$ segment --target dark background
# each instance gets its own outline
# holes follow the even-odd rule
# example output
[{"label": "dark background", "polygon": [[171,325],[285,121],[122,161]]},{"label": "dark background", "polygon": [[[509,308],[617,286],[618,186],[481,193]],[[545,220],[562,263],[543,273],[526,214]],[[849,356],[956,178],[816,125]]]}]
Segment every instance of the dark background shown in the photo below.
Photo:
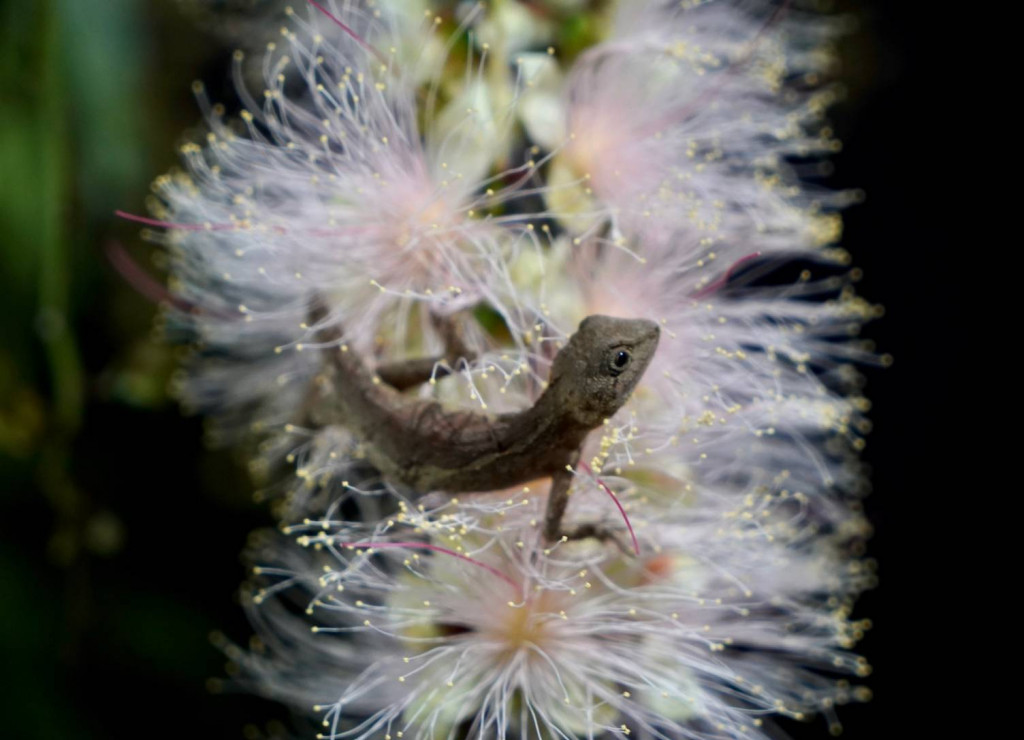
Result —
[{"label": "dark background", "polygon": [[[159,256],[139,239],[139,227],[113,218],[115,208],[143,214],[150,179],[176,165],[175,145],[200,124],[189,82],[201,77],[223,98],[232,42],[190,2],[171,0],[0,0],[0,547],[0,738],[242,738],[274,733],[273,720],[289,721],[286,709],[242,694],[210,694],[206,679],[225,675],[224,658],[206,639],[213,629],[244,642],[251,633],[233,594],[245,574],[239,556],[250,530],[273,523],[265,509],[255,503],[240,458],[204,448],[202,421],[183,417],[165,393],[176,358],[155,332],[155,308],[112,271],[103,249],[116,242],[156,275]],[[915,695],[931,668],[923,661],[932,648],[917,615],[934,596],[935,564],[950,556],[934,531],[933,513],[952,493],[937,442],[943,410],[932,405],[949,390],[940,349],[957,327],[942,266],[951,238],[939,171],[959,149],[944,113],[949,68],[938,14],[928,19],[906,2],[840,2],[860,23],[841,48],[848,97],[831,115],[845,149],[836,156],[831,186],[863,188],[868,200],[847,212],[844,242],[865,274],[859,292],[888,312],[865,333],[896,360],[889,370],[866,369],[874,426],[864,458],[874,467],[874,492],[866,504],[877,531],[868,552],[880,561],[881,586],[862,597],[856,616],[870,617],[876,625],[859,647],[874,666],[872,703],[840,709],[847,738],[926,735],[928,715]],[[786,725],[796,738],[827,738],[825,721]]]}]

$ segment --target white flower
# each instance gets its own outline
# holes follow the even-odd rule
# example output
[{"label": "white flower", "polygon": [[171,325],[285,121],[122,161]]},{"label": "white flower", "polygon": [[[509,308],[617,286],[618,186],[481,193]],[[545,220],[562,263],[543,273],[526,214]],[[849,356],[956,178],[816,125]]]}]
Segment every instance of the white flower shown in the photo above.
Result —
[{"label": "white flower", "polygon": [[[308,20],[292,12],[280,43],[271,43],[263,62],[266,89],[252,97],[239,78],[239,92],[245,104],[240,125],[225,120],[220,106],[211,106],[196,87],[210,129],[205,145],[187,144],[182,149],[188,171],[158,178],[153,210],[167,230],[152,237],[168,246],[172,257],[171,284],[180,301],[194,309],[176,316],[196,333],[201,347],[183,380],[182,397],[188,405],[218,414],[225,432],[252,424],[267,428],[295,422],[321,360],[315,350],[317,341],[306,325],[311,297],[321,297],[353,348],[372,360],[437,349],[428,313],[448,314],[482,301],[501,309],[491,286],[503,279],[505,253],[515,249],[521,227],[484,219],[482,205],[509,198],[488,177],[492,160],[507,159],[507,152],[490,151],[481,160],[478,143],[495,132],[494,114],[452,109],[423,142],[417,122],[417,64],[409,71],[389,55],[398,40],[393,22],[345,5],[347,26],[360,29],[357,37],[339,31],[333,20],[311,8]],[[513,180],[527,178],[537,165],[529,162],[503,174]]]},{"label": "white flower", "polygon": [[[628,236],[687,228],[734,238],[783,230],[778,241],[790,249],[809,241],[799,232],[808,226],[790,211],[809,202],[806,196],[795,198],[786,190],[794,182],[780,158],[792,154],[808,155],[832,148],[827,129],[817,124],[813,133],[808,132],[832,97],[831,92],[804,93],[829,59],[819,48],[827,37],[825,29],[766,16],[753,16],[738,4],[723,2],[665,5],[623,1],[613,37],[585,52],[571,69],[565,104],[567,141],[554,160],[549,177],[548,205],[573,232],[588,232],[609,221]],[[791,84],[802,76],[806,82]]]},{"label": "white flower", "polygon": [[[662,340],[651,366],[613,426],[627,429],[606,450],[605,469],[640,469],[678,475],[672,470],[685,469],[682,479],[736,490],[739,497],[754,485],[770,485],[784,471],[790,488],[829,499],[833,486],[857,488],[860,472],[851,459],[868,427],[862,415],[869,405],[851,386],[850,360],[875,361],[875,357],[847,335],[878,313],[876,308],[853,294],[847,277],[836,276],[834,268],[819,266],[823,277],[802,279],[794,285],[753,287],[725,283],[731,264],[742,269],[758,262],[740,257],[738,245],[722,244],[715,250],[681,235],[661,243],[648,239],[643,257],[610,244],[592,241],[551,251],[533,300],[554,327],[568,334],[582,318],[593,313],[653,319],[662,325]],[[807,300],[830,293],[831,300]]]},{"label": "white flower", "polygon": [[[294,543],[268,541],[255,552],[264,587],[256,593],[252,611],[266,649],[256,653],[232,652],[248,680],[264,693],[322,716],[322,737],[337,738],[552,737],[763,738],[763,718],[776,713],[800,717],[867,694],[823,673],[866,675],[868,664],[847,651],[867,624],[848,621],[850,598],[872,578],[864,564],[839,560],[848,534],[814,538],[806,535],[814,514],[794,499],[757,500],[755,522],[707,502],[691,508],[695,516],[665,516],[642,532],[643,552],[638,558],[592,542],[567,543],[541,550],[531,518],[537,514],[536,500],[510,494],[445,506],[428,514],[408,507],[373,533],[334,521],[309,522],[298,542],[312,551],[304,554]],[[316,622],[311,632],[299,608],[303,606]]]},{"label": "white flower", "polygon": [[[879,310],[853,293],[856,271],[846,272],[849,255],[835,246],[842,232],[837,208],[846,196],[821,192],[800,184],[796,169],[782,155],[828,149],[828,141],[807,131],[818,126],[826,96],[811,93],[811,74],[826,63],[819,49],[831,26],[773,16],[751,17],[739,4],[714,2],[672,12],[659,4],[622,3],[616,36],[584,54],[570,73],[568,114],[573,138],[557,153],[549,173],[548,204],[570,229],[584,234],[559,240],[543,254],[522,253],[513,267],[518,304],[544,318],[552,334],[567,336],[584,316],[596,313],[656,320],[663,329],[659,350],[633,398],[615,420],[626,431],[612,442],[592,440],[586,459],[600,451],[603,469],[634,478],[658,479],[668,501],[689,489],[739,501],[754,491],[797,491],[813,499],[815,508],[832,509],[837,491],[859,491],[863,482],[854,454],[863,446],[868,402],[858,394],[850,361],[885,361],[853,337]],[[794,282],[769,275],[787,260],[802,260],[805,267]]]},{"label": "white flower", "polygon": [[[849,651],[867,624],[849,621],[852,600],[873,581],[870,564],[854,558],[869,530],[855,501],[863,482],[856,456],[868,427],[849,364],[872,356],[850,338],[877,310],[853,295],[837,210],[849,199],[801,184],[796,158],[812,158],[836,146],[821,115],[832,94],[818,89],[832,26],[750,11],[756,3],[665,3],[622,1],[612,36],[582,54],[564,75],[555,54],[523,52],[512,77],[508,48],[545,41],[553,29],[519,21],[534,14],[510,3],[484,24],[479,48],[464,40],[470,72],[462,83],[444,80],[433,49],[417,60],[406,24],[370,3],[331,2],[305,20],[293,14],[282,43],[266,55],[264,100],[249,100],[241,129],[207,106],[211,132],[206,148],[185,147],[189,174],[159,180],[157,214],[167,224],[176,293],[196,310],[184,318],[202,339],[185,396],[201,407],[285,430],[264,443],[297,467],[291,510],[309,517],[254,553],[260,587],[250,605],[265,651],[228,650],[255,689],[319,716],[328,738],[558,737],[763,738],[766,715],[831,714],[835,703],[866,696],[836,674],[866,675],[867,664]],[[585,443],[565,522],[621,529],[621,550],[611,542],[540,542],[547,481],[445,501],[445,492],[399,491],[364,463],[343,422],[309,430],[298,424],[322,358],[306,318],[313,295],[325,301],[346,342],[370,363],[438,350],[430,314],[463,314],[477,358],[458,379],[420,390],[453,406],[489,412],[523,409],[537,397],[558,344],[592,313],[656,319],[663,327],[661,348],[629,403]],[[756,273],[793,257],[808,267],[792,284],[756,282]],[[494,327],[474,329],[471,307],[493,312]],[[521,154],[525,163],[493,176]]]}]

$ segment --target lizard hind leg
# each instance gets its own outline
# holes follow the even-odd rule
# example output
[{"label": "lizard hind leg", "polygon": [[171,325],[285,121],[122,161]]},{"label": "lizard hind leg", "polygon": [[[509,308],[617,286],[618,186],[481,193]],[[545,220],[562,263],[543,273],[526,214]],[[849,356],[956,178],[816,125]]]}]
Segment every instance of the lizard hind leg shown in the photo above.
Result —
[{"label": "lizard hind leg", "polygon": [[402,391],[422,384],[432,379],[440,378],[451,374],[452,369],[446,362],[446,358],[441,356],[436,357],[416,358],[379,365],[375,371],[377,376],[384,382],[397,390]]},{"label": "lizard hind leg", "polygon": [[398,390],[404,390],[450,374],[463,362],[467,363],[476,357],[465,345],[461,323],[452,316],[442,316],[431,314],[432,323],[444,342],[445,352],[443,356],[418,358],[383,364],[376,368],[376,374],[384,382]]}]

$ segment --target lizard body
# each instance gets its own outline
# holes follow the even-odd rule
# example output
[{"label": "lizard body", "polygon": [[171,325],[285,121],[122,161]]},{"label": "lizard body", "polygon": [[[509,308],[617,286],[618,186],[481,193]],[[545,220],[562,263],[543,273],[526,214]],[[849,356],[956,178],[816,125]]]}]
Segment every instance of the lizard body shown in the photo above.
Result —
[{"label": "lizard body", "polygon": [[[321,376],[320,417],[326,412],[325,422],[342,424],[360,441],[369,461],[386,479],[422,493],[438,490],[453,493],[492,491],[549,476],[553,478],[545,522],[545,536],[549,541],[562,536],[561,523],[572,475],[566,468],[576,464],[585,437],[618,411],[629,397],[652,358],[659,339],[659,327],[651,320],[588,316],[554,359],[548,385],[534,405],[519,412],[494,415],[468,411],[447,411],[436,401],[409,398],[374,376],[355,353],[341,344],[340,328],[327,325],[324,308],[316,306],[309,326],[318,327],[319,341],[330,348],[329,376]],[[576,537],[594,535],[593,527]]]}]

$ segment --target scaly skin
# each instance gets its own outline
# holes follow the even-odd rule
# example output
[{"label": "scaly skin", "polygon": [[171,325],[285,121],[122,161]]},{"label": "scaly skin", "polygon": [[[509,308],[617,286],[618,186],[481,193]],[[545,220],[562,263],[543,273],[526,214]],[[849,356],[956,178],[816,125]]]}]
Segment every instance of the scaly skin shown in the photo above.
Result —
[{"label": "scaly skin", "polygon": [[493,416],[474,412],[446,410],[436,401],[410,399],[372,374],[357,355],[341,343],[340,328],[329,325],[324,307],[318,303],[311,314],[310,326],[317,328],[319,341],[328,346],[331,374],[319,378],[321,388],[319,417],[344,426],[360,441],[369,461],[388,480],[424,494],[435,490],[453,493],[493,491],[549,476],[553,478],[543,530],[547,540],[601,535],[593,526],[567,533],[560,529],[572,476],[566,467],[575,465],[586,436],[622,408],[649,364],[659,341],[659,327],[650,320],[589,316],[555,358],[547,388],[533,406],[520,412]]}]

